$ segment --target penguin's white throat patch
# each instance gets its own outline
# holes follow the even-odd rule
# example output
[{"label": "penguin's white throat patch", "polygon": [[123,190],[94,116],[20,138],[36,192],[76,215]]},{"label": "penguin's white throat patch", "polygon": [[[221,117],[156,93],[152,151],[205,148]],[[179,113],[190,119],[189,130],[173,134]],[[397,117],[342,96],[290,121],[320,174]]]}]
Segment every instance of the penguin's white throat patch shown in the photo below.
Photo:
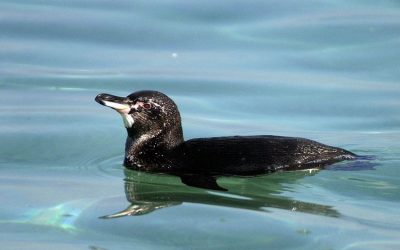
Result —
[{"label": "penguin's white throat patch", "polygon": [[120,113],[122,117],[124,124],[125,127],[127,128],[131,128],[133,126],[134,122],[134,120],[132,116],[128,114],[124,113]]},{"label": "penguin's white throat patch", "polygon": [[132,127],[134,123],[134,119],[133,118],[129,113],[131,108],[129,104],[119,103],[107,101],[103,101],[104,105],[113,109],[117,111],[122,117],[124,124],[124,125],[126,128],[130,128]]}]

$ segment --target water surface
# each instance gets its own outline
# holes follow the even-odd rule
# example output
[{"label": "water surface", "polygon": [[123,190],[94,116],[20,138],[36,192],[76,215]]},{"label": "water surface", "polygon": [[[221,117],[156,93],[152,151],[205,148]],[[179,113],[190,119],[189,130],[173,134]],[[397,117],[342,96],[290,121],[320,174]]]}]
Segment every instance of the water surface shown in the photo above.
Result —
[{"label": "water surface", "polygon": [[[400,67],[400,5],[395,1],[222,1],[48,1],[42,0],[20,1],[0,0],[0,7],[0,203],[0,240],[3,249],[244,249],[399,249],[400,217],[400,143]],[[171,96],[180,107],[185,138],[231,135],[273,134],[305,137],[348,149],[360,155],[374,156],[367,164],[351,165],[341,163],[317,172],[301,171],[275,174],[251,178],[225,177],[217,181],[230,192],[217,192],[185,186],[176,177],[142,173],[126,170],[121,166],[126,132],[118,115],[94,102],[95,95],[102,92],[123,95],[142,89],[159,90]]]}]

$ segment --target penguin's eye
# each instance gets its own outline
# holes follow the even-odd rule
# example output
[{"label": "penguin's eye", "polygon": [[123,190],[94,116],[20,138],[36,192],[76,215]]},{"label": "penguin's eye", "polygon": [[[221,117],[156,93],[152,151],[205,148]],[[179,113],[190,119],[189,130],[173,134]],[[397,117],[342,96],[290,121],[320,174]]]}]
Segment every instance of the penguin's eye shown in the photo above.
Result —
[{"label": "penguin's eye", "polygon": [[149,109],[153,106],[149,103],[144,103],[142,107],[145,109]]}]

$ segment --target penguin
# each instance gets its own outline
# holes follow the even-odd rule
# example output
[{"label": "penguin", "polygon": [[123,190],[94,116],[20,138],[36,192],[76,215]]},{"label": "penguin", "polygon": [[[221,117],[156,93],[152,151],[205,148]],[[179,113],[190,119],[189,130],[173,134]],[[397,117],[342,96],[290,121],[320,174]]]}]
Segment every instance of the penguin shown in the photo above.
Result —
[{"label": "penguin", "polygon": [[218,190],[227,190],[217,185],[216,178],[220,176],[252,176],[271,173],[278,171],[283,171],[314,168],[321,168],[340,161],[357,159],[357,155],[344,149],[327,145],[305,138],[268,135],[216,137],[184,140],[180,113],[176,104],[171,98],[161,92],[148,90],[134,92],[126,97],[120,97],[108,94],[100,94],[95,97],[95,101],[102,105],[112,108],[120,114],[127,132],[125,147],[124,167],[141,171],[171,174],[181,177],[182,182],[190,186]]}]

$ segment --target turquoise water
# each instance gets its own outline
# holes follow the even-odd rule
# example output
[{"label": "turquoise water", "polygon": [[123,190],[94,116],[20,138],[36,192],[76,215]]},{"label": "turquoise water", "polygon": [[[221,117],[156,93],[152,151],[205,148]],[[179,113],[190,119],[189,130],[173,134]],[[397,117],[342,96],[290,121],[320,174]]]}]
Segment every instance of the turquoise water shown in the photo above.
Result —
[{"label": "turquoise water", "polygon": [[[400,4],[395,1],[189,1],[44,1],[14,1],[0,0],[0,237],[1,249],[273,249],[400,249],[400,67]],[[279,173],[251,178],[224,177],[217,181],[230,192],[217,192],[185,186],[175,177],[124,170],[122,163],[126,132],[118,115],[94,102],[95,95],[102,92],[123,96],[141,89],[159,90],[171,96],[180,107],[186,139],[211,136],[269,134],[305,137],[348,149],[358,154],[373,156],[368,165],[350,167],[344,163],[334,165],[325,170]]]}]

